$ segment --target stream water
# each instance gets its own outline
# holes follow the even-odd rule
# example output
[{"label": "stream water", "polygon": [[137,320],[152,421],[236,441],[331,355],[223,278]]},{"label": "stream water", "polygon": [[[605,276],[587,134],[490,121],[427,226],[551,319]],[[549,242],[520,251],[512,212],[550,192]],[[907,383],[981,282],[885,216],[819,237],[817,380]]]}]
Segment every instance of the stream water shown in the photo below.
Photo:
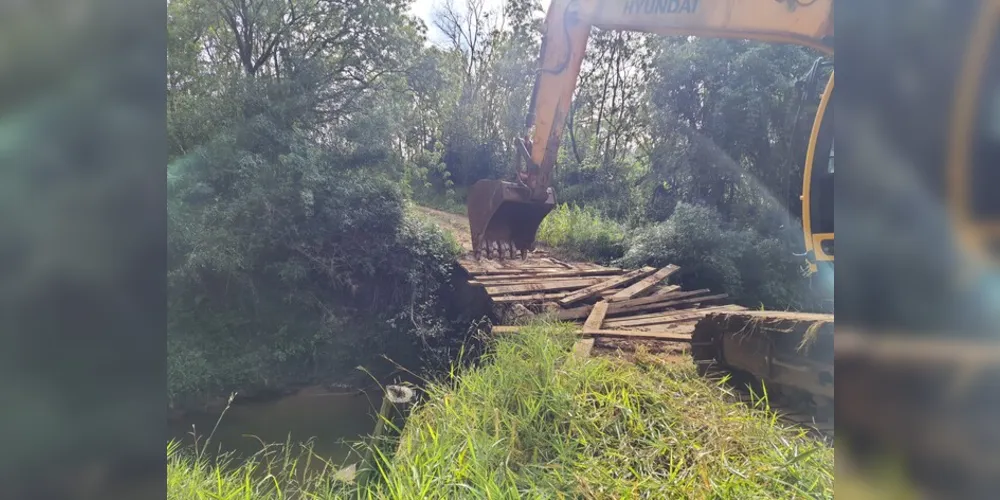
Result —
[{"label": "stream water", "polygon": [[[247,457],[261,450],[263,444],[283,443],[287,440],[294,444],[313,440],[313,449],[316,454],[336,464],[344,464],[350,453],[350,442],[357,442],[372,432],[382,395],[378,390],[361,393],[316,387],[304,389],[295,394],[268,401],[233,404],[219,422],[207,448],[207,453],[230,452],[239,457]],[[169,437],[181,441],[186,445],[193,444],[192,427],[201,446],[218,421],[221,410],[213,412],[193,412],[168,421]]]}]

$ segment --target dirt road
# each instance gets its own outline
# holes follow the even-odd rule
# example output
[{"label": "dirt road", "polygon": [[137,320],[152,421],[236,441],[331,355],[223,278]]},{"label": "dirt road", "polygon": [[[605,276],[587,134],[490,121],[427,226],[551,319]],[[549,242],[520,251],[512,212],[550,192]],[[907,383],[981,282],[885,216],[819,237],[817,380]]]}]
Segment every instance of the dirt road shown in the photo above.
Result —
[{"label": "dirt road", "polygon": [[423,215],[428,219],[436,224],[442,229],[451,232],[466,252],[471,252],[472,248],[470,232],[468,221],[465,216],[419,206],[415,206],[417,212]]}]

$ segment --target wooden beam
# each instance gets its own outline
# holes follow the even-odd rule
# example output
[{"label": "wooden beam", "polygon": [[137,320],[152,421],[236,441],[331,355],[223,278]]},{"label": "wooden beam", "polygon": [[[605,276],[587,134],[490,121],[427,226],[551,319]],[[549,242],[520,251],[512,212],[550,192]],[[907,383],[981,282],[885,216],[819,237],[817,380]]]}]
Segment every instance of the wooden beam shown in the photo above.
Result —
[{"label": "wooden beam", "polygon": [[670,285],[661,288],[652,294],[651,297],[660,297],[676,291],[680,290],[681,287],[677,285]]},{"label": "wooden beam", "polygon": [[594,337],[638,338],[678,342],[691,342],[691,332],[693,332],[693,325],[688,329],[678,329],[676,333],[653,332],[649,331],[623,330],[614,330],[604,329],[587,332],[581,332],[583,336]]},{"label": "wooden beam", "polygon": [[615,277],[577,291],[558,301],[559,304],[564,307],[576,302],[592,297],[606,290],[627,284],[635,280],[641,279],[655,272],[655,268],[645,267],[641,269],[632,271],[623,275]]},{"label": "wooden beam", "polygon": [[[693,325],[686,328],[678,328],[668,333],[664,332],[656,332],[629,330],[615,330],[603,329],[586,332],[578,329],[577,333],[586,337],[643,338],[679,342],[690,342]],[[496,334],[506,334],[519,332],[522,327],[518,326],[492,326],[492,332]]]},{"label": "wooden beam", "polygon": [[491,297],[491,300],[495,303],[509,303],[532,302],[557,300],[565,296],[568,292],[556,292],[552,293],[529,294],[525,295],[506,295]]},{"label": "wooden beam", "polygon": [[[621,302],[611,304],[609,308],[609,315],[631,311],[631,308],[651,304],[670,302],[680,299],[699,295],[709,292],[708,288],[699,290],[680,292],[671,292],[667,294]],[[559,319],[564,320],[579,319],[586,318],[592,307],[588,305],[570,309],[565,309],[559,312]]]},{"label": "wooden beam", "polygon": [[625,314],[641,312],[650,312],[666,308],[670,308],[683,305],[714,301],[726,298],[728,294],[718,294],[700,297],[692,297],[683,299],[643,305],[624,308],[613,312],[615,314]]},{"label": "wooden beam", "polygon": [[649,316],[652,317],[637,318],[629,316],[619,320],[611,320],[606,323],[610,327],[631,327],[668,324],[689,321],[695,321],[710,313],[731,310],[738,306],[718,306],[701,309],[672,311],[668,313],[657,313]]},{"label": "wooden beam", "polygon": [[609,304],[607,301],[601,301],[594,306],[583,326],[583,331],[585,332],[595,330],[599,330],[603,325],[605,316],[608,310]]},{"label": "wooden beam", "polygon": [[519,294],[541,292],[549,292],[578,289],[586,287],[592,284],[592,280],[584,279],[579,280],[567,280],[556,283],[534,283],[519,285],[505,285],[493,287],[489,286],[485,288],[487,293],[492,296]]},{"label": "wooden beam", "polygon": [[609,302],[617,302],[632,299],[643,294],[659,283],[666,279],[672,274],[679,270],[679,267],[671,264],[660,269],[651,275],[620,291],[608,298]]},{"label": "wooden beam", "polygon": [[564,283],[574,283],[587,282],[591,284],[599,283],[603,280],[599,278],[577,278],[547,279],[544,277],[526,277],[526,278],[506,280],[500,280],[493,282],[487,282],[476,280],[467,281],[469,285],[479,287],[491,287],[508,286],[538,284],[551,284],[556,285]]},{"label": "wooden beam", "polygon": [[504,280],[522,278],[569,278],[614,275],[623,273],[622,269],[614,268],[608,268],[604,269],[588,270],[587,269],[544,272],[528,273],[521,273],[514,275],[486,275],[475,278],[480,281]]}]

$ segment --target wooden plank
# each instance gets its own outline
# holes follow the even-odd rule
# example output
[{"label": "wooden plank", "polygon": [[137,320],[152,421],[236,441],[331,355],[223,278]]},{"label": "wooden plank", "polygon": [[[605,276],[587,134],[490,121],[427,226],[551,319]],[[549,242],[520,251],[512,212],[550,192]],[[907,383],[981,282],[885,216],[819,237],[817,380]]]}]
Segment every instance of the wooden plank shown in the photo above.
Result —
[{"label": "wooden plank", "polygon": [[587,282],[590,284],[595,284],[604,280],[601,278],[574,278],[552,279],[546,279],[543,277],[532,277],[522,279],[485,282],[476,280],[468,281],[469,285],[477,287],[492,287],[520,285],[539,284],[544,284],[546,283],[556,285],[570,283],[578,283]]},{"label": "wooden plank", "polygon": [[625,315],[612,319],[607,320],[607,324],[624,322],[634,320],[673,316],[679,314],[690,313],[696,311],[713,311],[717,312],[728,311],[739,311],[745,309],[739,306],[731,305],[723,305],[694,309],[686,309],[670,311],[639,314]]},{"label": "wooden plank", "polygon": [[589,357],[593,348],[595,340],[592,338],[588,338],[586,339],[582,339],[576,342],[573,347],[573,357],[580,359],[585,359]]},{"label": "wooden plank", "polygon": [[670,285],[661,288],[653,293],[650,297],[661,297],[676,291],[680,290],[681,287],[677,285]]},{"label": "wooden plank", "polygon": [[611,302],[617,302],[632,299],[646,292],[656,285],[664,280],[674,273],[679,270],[679,267],[671,264],[660,269],[651,275],[620,291],[607,299]]},{"label": "wooden plank", "polygon": [[[693,327],[689,326],[688,329],[677,329],[675,333],[653,332],[630,330],[615,330],[601,329],[588,332],[578,331],[577,333],[587,337],[644,338],[678,342],[690,342]],[[492,326],[492,332],[496,334],[507,334],[519,332],[522,327],[517,326]]]},{"label": "wooden plank", "polygon": [[584,332],[595,330],[599,330],[603,325],[605,316],[608,310],[609,304],[607,301],[600,301],[593,308],[585,322],[583,328]]},{"label": "wooden plank", "polygon": [[655,268],[645,267],[641,269],[632,271],[623,275],[608,279],[601,283],[589,286],[570,295],[558,301],[559,304],[564,307],[576,302],[592,297],[606,290],[627,284],[634,280],[641,279],[655,272]]},{"label": "wooden plank", "polygon": [[[650,297],[615,303],[612,303],[609,309],[609,314],[621,310],[626,307],[650,304],[694,296],[700,295],[709,292],[709,289],[698,289],[700,290],[678,292],[674,291],[661,295],[657,295]],[[589,313],[592,306],[588,305],[570,309],[565,309],[560,312],[559,319],[578,319],[585,318]]]},{"label": "wooden plank", "polygon": [[530,294],[526,295],[506,295],[491,297],[491,300],[495,303],[522,303],[546,301],[558,300],[568,294],[570,292],[557,292],[553,293]]},{"label": "wooden plank", "polygon": [[691,342],[691,332],[693,332],[693,325],[687,329],[678,329],[676,333],[653,332],[647,331],[625,330],[614,330],[604,329],[587,332],[582,332],[583,335],[589,337],[605,337],[628,338],[642,338],[678,342]]},{"label": "wooden plank", "polygon": [[568,280],[557,283],[535,283],[519,285],[509,285],[492,287],[490,286],[485,287],[488,294],[492,296],[519,294],[541,292],[551,292],[567,290],[573,290],[587,287],[592,284],[592,280],[582,279],[580,280]]},{"label": "wooden plank", "polygon": [[718,306],[701,309],[673,311],[669,313],[657,313],[644,318],[636,318],[628,316],[621,320],[612,320],[605,323],[610,327],[631,327],[668,324],[689,321],[695,321],[712,312],[717,312],[725,310],[734,310],[737,306],[725,305],[727,306]]},{"label": "wooden plank", "polygon": [[[655,311],[676,306],[718,300],[728,296],[725,294],[720,294],[700,297],[691,297],[674,300],[664,300],[649,302],[644,302],[640,304],[633,304],[634,301],[630,301],[618,303],[612,303],[609,308],[608,315],[621,315]],[[592,306],[585,306],[559,311],[558,316],[558,320],[574,320],[584,318],[588,316]],[[643,301],[647,299],[638,299],[638,301]]]},{"label": "wooden plank", "polygon": [[583,277],[602,276],[622,274],[622,270],[618,268],[605,268],[607,269],[553,271],[511,274],[509,275],[489,275],[477,276],[476,280],[481,281],[500,280],[522,278],[532,278],[536,277],[543,278],[562,278]]},{"label": "wooden plank", "polygon": [[681,305],[695,304],[705,302],[709,302],[722,299],[727,298],[727,293],[713,295],[692,297],[682,299],[643,305],[627,307],[613,312],[616,314],[627,314],[641,312],[650,312],[667,308],[675,307]]}]

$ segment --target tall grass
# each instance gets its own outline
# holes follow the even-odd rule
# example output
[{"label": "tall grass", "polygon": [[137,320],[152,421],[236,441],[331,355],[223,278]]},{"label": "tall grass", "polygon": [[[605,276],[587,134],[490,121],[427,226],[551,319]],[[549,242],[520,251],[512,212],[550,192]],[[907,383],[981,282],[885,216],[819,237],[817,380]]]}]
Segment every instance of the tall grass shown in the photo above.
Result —
[{"label": "tall grass", "polygon": [[[568,356],[574,338],[567,327],[537,323],[497,342],[481,366],[427,388],[426,399],[407,421],[396,455],[380,465],[376,479],[363,488],[338,486],[329,476],[299,481],[280,469],[259,480],[264,466],[260,459],[225,472],[169,449],[170,498],[195,498],[199,488],[218,493],[220,498],[288,498],[291,490],[300,498],[568,498],[831,498],[833,486],[833,449],[809,439],[802,432],[781,427],[772,414],[726,401],[720,387],[697,376],[692,366],[665,363],[650,356],[637,356],[634,364],[603,358],[578,359]],[[219,485],[238,487],[239,494]]]},{"label": "tall grass", "polygon": [[537,235],[537,240],[544,245],[554,249],[565,251],[574,256],[605,262],[618,258],[623,255],[625,233],[624,228],[616,222],[603,217],[595,210],[574,205],[560,204],[542,222]]}]

